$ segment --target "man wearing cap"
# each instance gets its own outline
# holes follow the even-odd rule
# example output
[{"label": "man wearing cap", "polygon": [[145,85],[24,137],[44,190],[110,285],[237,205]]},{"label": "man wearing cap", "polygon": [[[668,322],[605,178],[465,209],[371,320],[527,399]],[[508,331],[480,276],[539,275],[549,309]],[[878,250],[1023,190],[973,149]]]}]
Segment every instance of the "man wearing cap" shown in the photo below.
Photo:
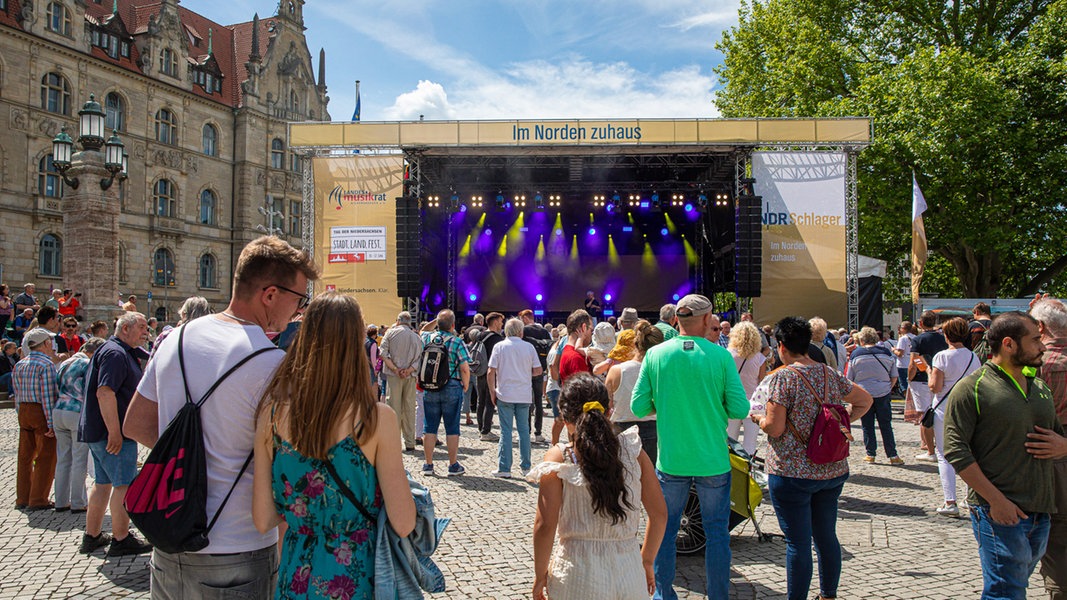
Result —
[{"label": "man wearing cap", "polygon": [[396,323],[385,332],[380,347],[386,379],[386,403],[398,414],[405,450],[414,451],[415,445],[416,373],[423,348],[423,343],[420,337],[412,328],[412,317],[409,312],[403,311],[398,314]]},{"label": "man wearing cap", "polygon": [[632,397],[631,408],[637,419],[656,412],[658,441],[657,474],[668,508],[667,528],[654,564],[656,586],[655,599],[677,599],[672,586],[675,576],[676,536],[691,487],[695,487],[699,500],[706,542],[705,564],[708,598],[727,598],[729,594],[729,576],[731,557],[728,528],[731,478],[726,431],[728,419],[746,418],[750,407],[731,353],[704,337],[717,319],[711,311],[711,303],[705,296],[692,294],[679,300],[676,311],[681,335],[647,350]]},{"label": "man wearing cap", "polygon": [[52,339],[54,334],[42,328],[35,328],[26,333],[23,340],[29,351],[26,358],[16,363],[12,372],[11,385],[19,421],[19,443],[17,459],[16,509],[42,510],[52,508],[48,498],[54,475],[56,459],[56,442],[51,418],[53,405],[58,399],[57,371],[53,361]]}]

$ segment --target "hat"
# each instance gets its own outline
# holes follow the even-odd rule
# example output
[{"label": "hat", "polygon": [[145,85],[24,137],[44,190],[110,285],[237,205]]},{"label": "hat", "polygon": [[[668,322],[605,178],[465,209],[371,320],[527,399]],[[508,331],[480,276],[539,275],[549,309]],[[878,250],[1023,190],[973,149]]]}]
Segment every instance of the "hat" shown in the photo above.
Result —
[{"label": "hat", "polygon": [[682,298],[677,304],[676,315],[682,317],[701,316],[711,311],[712,307],[710,300],[705,296],[697,294],[689,294]]},{"label": "hat", "polygon": [[635,343],[636,335],[635,331],[631,329],[625,329],[618,334],[615,346],[608,354],[608,358],[615,360],[617,362],[625,362],[633,359],[636,354],[636,347]]},{"label": "hat", "polygon": [[629,307],[623,309],[620,315],[618,320],[621,322],[634,323],[639,319],[638,314],[635,308]]},{"label": "hat", "polygon": [[43,343],[52,339],[55,335],[55,334],[43,328],[34,328],[25,334],[24,339],[28,347],[32,347]]},{"label": "hat", "polygon": [[408,324],[412,324],[412,318],[411,314],[407,311],[403,311],[398,314],[397,319],[398,323]]}]

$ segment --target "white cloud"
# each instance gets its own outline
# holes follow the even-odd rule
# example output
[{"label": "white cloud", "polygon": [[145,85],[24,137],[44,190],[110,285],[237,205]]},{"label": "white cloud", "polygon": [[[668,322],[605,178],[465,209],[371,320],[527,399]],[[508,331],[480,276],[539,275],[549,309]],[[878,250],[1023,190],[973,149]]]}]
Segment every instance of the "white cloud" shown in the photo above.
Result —
[{"label": "white cloud", "polygon": [[414,90],[400,95],[385,112],[386,119],[416,119],[422,113],[428,118],[454,119],[606,118],[681,118],[718,116],[712,104],[714,77],[695,65],[655,74],[641,73],[624,63],[601,64],[580,59],[559,63],[534,61],[513,65],[503,72],[487,76],[469,77],[450,83],[450,92],[440,83],[421,81]]},{"label": "white cloud", "polygon": [[732,10],[726,9],[718,11],[706,12],[690,16],[682,19],[672,26],[684,31],[688,31],[695,28],[704,27],[710,27],[716,29],[722,29],[736,24],[738,16],[736,8]]}]

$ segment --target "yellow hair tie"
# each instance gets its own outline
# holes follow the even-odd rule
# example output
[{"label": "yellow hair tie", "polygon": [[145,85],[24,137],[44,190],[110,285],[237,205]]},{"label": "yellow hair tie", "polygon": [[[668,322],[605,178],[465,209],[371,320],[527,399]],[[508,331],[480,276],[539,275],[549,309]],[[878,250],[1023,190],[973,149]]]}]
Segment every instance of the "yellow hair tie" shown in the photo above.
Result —
[{"label": "yellow hair tie", "polygon": [[583,405],[582,412],[585,413],[592,411],[598,411],[604,414],[605,410],[601,403],[594,401],[588,402]]}]

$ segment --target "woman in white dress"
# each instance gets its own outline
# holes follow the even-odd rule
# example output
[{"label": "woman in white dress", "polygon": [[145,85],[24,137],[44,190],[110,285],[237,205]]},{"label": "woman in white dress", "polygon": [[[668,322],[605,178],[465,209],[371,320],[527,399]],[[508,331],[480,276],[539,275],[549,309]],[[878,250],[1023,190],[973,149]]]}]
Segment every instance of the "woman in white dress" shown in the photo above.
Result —
[{"label": "woman in white dress", "polygon": [[[652,463],[643,451],[636,426],[617,436],[605,413],[608,402],[607,389],[598,378],[584,373],[571,376],[564,385],[560,398],[560,411],[573,443],[556,445],[546,453],[545,461],[533,467],[526,477],[529,481],[541,484],[533,535],[535,568],[533,599],[538,600],[550,599],[646,600],[655,590],[653,562],[662,540],[666,523],[666,506]],[[649,514],[643,544],[638,538],[641,515],[641,504]],[[560,543],[552,550],[557,531]]]},{"label": "woman in white dress", "polygon": [[[761,353],[762,341],[759,331],[752,322],[742,321],[732,329],[729,339],[728,348],[733,358],[748,399],[751,401],[755,390],[766,374],[766,357]],[[756,452],[759,430],[755,423],[748,419],[730,419],[728,423],[727,433],[731,438],[742,441],[745,450],[751,457]],[[743,440],[738,438],[743,427],[744,432]]]}]

